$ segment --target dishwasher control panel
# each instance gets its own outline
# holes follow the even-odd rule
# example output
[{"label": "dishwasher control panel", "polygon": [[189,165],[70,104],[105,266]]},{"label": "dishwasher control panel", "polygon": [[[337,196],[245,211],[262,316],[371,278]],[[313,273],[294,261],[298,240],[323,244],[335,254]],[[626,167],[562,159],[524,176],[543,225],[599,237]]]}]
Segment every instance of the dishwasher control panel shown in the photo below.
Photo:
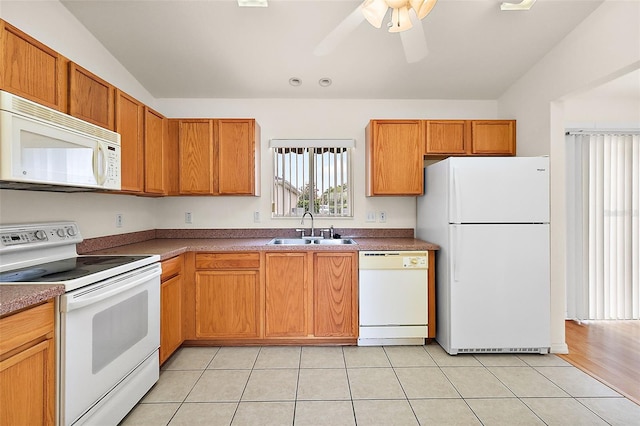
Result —
[{"label": "dishwasher control panel", "polygon": [[420,268],[422,269],[427,268],[427,257],[425,256],[404,256],[403,259],[403,267],[406,268]]},{"label": "dishwasher control panel", "polygon": [[359,254],[359,270],[408,269],[428,269],[428,252],[424,251],[361,251]]}]

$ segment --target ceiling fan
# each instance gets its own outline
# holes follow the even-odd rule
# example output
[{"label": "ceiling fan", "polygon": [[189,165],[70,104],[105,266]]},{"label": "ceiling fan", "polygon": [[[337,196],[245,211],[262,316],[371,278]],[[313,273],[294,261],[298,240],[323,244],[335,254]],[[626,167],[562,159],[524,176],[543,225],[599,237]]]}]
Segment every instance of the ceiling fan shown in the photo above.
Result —
[{"label": "ceiling fan", "polygon": [[365,20],[375,27],[380,28],[385,17],[391,8],[391,19],[388,25],[388,32],[399,33],[407,62],[414,63],[423,59],[429,53],[421,21],[433,8],[438,0],[365,0],[331,32],[321,41],[314,51],[314,55],[321,56],[326,55],[333,51],[341,42]]}]

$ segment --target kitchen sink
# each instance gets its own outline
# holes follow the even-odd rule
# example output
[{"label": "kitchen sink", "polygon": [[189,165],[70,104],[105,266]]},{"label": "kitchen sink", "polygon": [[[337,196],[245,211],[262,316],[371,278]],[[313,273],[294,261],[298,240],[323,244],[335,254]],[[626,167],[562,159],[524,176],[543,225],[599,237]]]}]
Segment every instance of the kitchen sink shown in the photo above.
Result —
[{"label": "kitchen sink", "polygon": [[307,238],[274,238],[266,244],[269,245],[346,245],[357,244],[353,239],[323,239],[313,238],[315,239]]}]

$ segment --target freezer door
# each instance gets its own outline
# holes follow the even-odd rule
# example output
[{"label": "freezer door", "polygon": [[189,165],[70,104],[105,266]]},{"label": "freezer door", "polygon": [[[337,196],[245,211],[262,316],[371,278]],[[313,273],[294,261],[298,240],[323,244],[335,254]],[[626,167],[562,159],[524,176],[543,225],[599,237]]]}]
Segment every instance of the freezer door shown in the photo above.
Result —
[{"label": "freezer door", "polygon": [[549,174],[548,157],[501,157],[499,158],[450,158],[449,176],[450,188],[449,201],[450,223],[549,223]]},{"label": "freezer door", "polygon": [[550,311],[549,226],[545,225],[454,225],[450,226],[451,253],[449,289],[450,293],[450,345],[453,352],[462,349],[501,349],[548,348],[550,344]]}]

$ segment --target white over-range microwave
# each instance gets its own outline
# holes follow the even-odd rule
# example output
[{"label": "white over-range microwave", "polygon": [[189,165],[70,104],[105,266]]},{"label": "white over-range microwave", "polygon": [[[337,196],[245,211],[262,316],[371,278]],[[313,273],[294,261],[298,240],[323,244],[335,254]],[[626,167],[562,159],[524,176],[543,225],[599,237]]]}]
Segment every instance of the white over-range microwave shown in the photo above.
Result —
[{"label": "white over-range microwave", "polygon": [[99,189],[110,190],[119,190],[121,186],[121,151],[119,134],[4,91],[0,91],[0,188],[15,189],[48,190],[69,192]]}]

